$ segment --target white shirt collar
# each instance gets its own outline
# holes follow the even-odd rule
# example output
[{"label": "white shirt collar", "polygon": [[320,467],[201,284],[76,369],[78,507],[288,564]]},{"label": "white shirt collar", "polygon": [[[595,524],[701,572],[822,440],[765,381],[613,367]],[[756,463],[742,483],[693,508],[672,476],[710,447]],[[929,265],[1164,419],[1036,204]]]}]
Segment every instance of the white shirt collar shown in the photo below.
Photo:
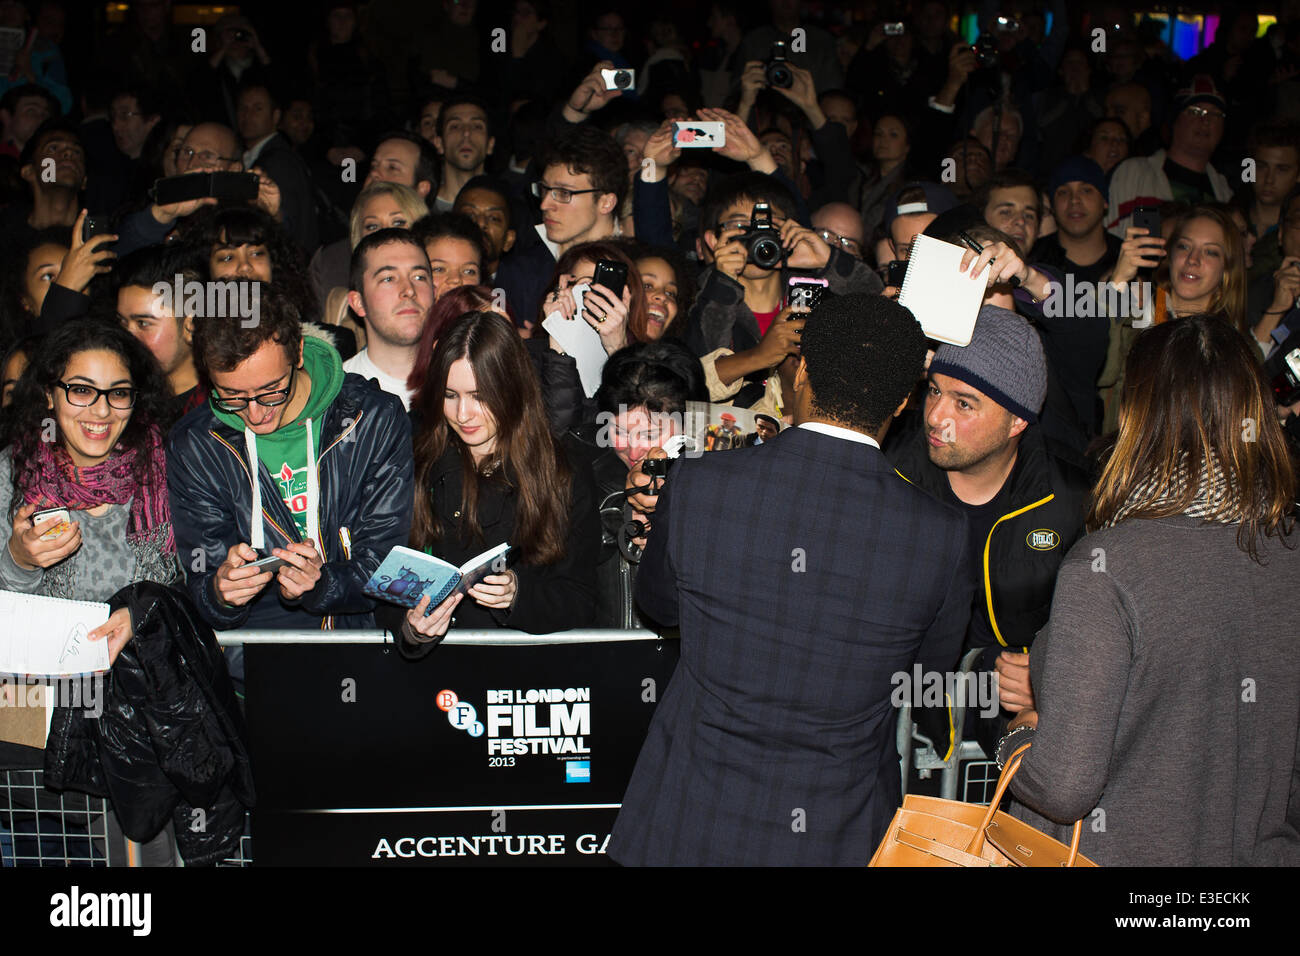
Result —
[{"label": "white shirt collar", "polygon": [[875,439],[864,433],[820,422],[802,422],[798,427],[807,429],[829,436],[870,445],[878,449],[879,445]]},{"label": "white shirt collar", "polygon": [[243,159],[245,170],[249,169],[256,161],[262,150],[269,140],[277,134],[278,130],[271,133],[245,151]]}]

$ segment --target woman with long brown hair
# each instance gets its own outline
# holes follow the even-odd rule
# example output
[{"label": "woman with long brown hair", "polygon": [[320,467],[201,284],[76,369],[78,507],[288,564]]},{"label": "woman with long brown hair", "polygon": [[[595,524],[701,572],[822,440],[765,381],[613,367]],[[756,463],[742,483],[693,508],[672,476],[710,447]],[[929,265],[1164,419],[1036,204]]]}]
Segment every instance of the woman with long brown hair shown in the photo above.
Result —
[{"label": "woman with long brown hair", "polygon": [[1300,554],[1294,529],[1296,476],[1269,391],[1250,343],[1219,317],[1200,315],[1154,327],[1138,337],[1128,358],[1118,437],[1095,490],[1088,530],[1060,566],[1050,620],[1030,656],[1032,700],[1015,718],[997,750],[1000,763],[1026,743],[1032,744],[1012,785],[1019,816],[1047,829],[1086,818],[1079,851],[1102,865],[1224,866],[1300,864],[1294,787],[1300,722],[1300,656],[1287,600],[1300,580]]},{"label": "woman with long brown hair", "polygon": [[[1112,316],[1109,352],[1106,365],[1099,378],[1099,386],[1106,400],[1106,431],[1113,430],[1123,383],[1122,374],[1125,358],[1141,329],[1190,315],[1209,314],[1217,316],[1246,337],[1250,336],[1246,307],[1247,278],[1244,247],[1229,208],[1219,203],[1197,204],[1176,220],[1167,238],[1147,236],[1144,229],[1130,227],[1109,282],[1125,292],[1139,275],[1139,269],[1154,267],[1151,302],[1139,302],[1124,295],[1118,301],[1141,307],[1128,309],[1127,316]],[[1098,295],[1098,305],[1105,309],[1109,296]]]},{"label": "woman with long brown hair", "polygon": [[503,542],[513,546],[509,570],[489,575],[464,596],[454,595],[432,610],[426,598],[393,628],[393,613],[378,615],[382,623],[403,635],[399,645],[406,656],[421,657],[448,632],[454,611],[457,626],[474,629],[501,627],[542,633],[589,625],[594,621],[596,564],[601,540],[594,485],[589,465],[567,451],[551,433],[538,382],[523,342],[509,319],[494,311],[469,311],[441,331],[412,413],[421,423],[414,439],[416,498],[410,545],[458,565]]}]

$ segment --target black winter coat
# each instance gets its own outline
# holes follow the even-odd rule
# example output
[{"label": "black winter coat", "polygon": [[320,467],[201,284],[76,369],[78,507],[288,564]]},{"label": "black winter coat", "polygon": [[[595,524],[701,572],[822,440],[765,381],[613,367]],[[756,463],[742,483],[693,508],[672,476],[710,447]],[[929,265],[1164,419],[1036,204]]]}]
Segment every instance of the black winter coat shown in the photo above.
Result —
[{"label": "black winter coat", "polygon": [[254,786],[240,716],[221,650],[212,632],[183,591],[145,580],[122,589],[109,600],[111,609],[129,608],[135,633],[106,675],[101,714],[96,720],[80,709],[60,707],[55,712],[45,751],[45,786],[52,790],[74,790],[109,798],[126,836],[140,843],[156,837],[170,819],[174,822],[178,848],[187,865],[211,865],[234,854],[244,830],[245,808],[254,804]]},{"label": "black winter coat", "polygon": [[[594,626],[596,612],[596,565],[600,554],[601,538],[595,487],[589,464],[574,450],[562,442],[573,476],[566,554],[556,565],[534,566],[511,559],[511,567],[519,581],[514,607],[506,611],[485,608],[470,598],[464,598],[453,616],[453,627],[474,630],[509,628],[538,634]],[[484,538],[464,542],[456,531],[445,534],[435,554],[456,566],[503,542],[513,543],[516,501],[514,489],[499,481],[481,481],[477,516]],[[458,528],[462,501],[462,466],[457,447],[450,445],[432,473],[431,487],[417,492],[432,495],[434,510],[444,530]],[[410,644],[401,637],[405,608],[385,603],[375,612],[379,625],[398,635],[398,648],[404,656],[415,660],[426,655],[437,643]]]}]

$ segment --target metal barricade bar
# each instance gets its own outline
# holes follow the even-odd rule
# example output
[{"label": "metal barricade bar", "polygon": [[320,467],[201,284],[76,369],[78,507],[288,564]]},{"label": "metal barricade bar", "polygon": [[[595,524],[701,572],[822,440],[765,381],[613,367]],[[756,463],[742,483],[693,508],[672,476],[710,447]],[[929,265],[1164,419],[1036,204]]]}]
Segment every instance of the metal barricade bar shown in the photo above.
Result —
[{"label": "metal barricade bar", "polygon": [[[448,645],[517,646],[649,640],[677,639],[676,635],[664,635],[645,629],[591,629],[541,634],[532,634],[516,630],[498,629],[494,630],[467,630],[449,633],[442,643]],[[217,638],[222,647],[255,644],[394,644],[392,633],[382,629],[367,629],[324,631],[320,630],[251,630],[218,631]]]}]

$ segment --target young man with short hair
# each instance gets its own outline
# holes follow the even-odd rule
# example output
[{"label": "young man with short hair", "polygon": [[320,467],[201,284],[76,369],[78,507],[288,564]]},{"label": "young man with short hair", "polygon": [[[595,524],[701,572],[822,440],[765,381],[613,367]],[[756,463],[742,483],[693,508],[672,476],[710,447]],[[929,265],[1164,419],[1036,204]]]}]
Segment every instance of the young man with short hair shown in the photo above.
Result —
[{"label": "young man with short hair", "polygon": [[485,285],[494,281],[504,257],[514,246],[517,238],[513,223],[514,218],[508,186],[488,176],[475,176],[466,183],[457,195],[453,211],[468,216],[477,223],[485,241],[487,254],[482,264],[482,280]]},{"label": "young man with short hair", "polygon": [[[410,423],[398,400],[359,376],[344,373],[337,352],[323,340],[305,335],[297,312],[282,295],[264,288],[257,325],[208,318],[195,324],[194,352],[199,372],[212,386],[208,404],[185,418],[170,433],[167,444],[168,487],[178,552],[186,556],[186,587],[200,614],[215,628],[283,628],[317,630],[374,627],[374,602],[362,589],[392,547],[407,544],[414,496]],[[274,555],[287,563],[273,572],[247,567],[253,561]],[[227,651],[233,674],[242,678],[242,654]]]},{"label": "young man with short hair", "polygon": [[1080,294],[1095,296],[1101,282],[1114,268],[1122,242],[1103,228],[1107,208],[1105,175],[1094,160],[1076,155],[1063,162],[1050,176],[1047,189],[1058,230],[1038,241],[1028,259],[1061,273],[1062,289],[1056,307],[1046,307],[1038,324],[1049,363],[1060,385],[1073,404],[1075,414],[1089,437],[1100,431],[1102,419],[1096,381],[1105,364],[1109,341],[1109,321],[1095,305],[1091,315],[1079,315],[1075,306]]},{"label": "young man with short hair", "polygon": [[36,84],[27,84],[10,88],[0,99],[0,154],[17,158],[34,132],[51,118],[60,116],[62,111],[56,98],[45,88]]},{"label": "young man with short hair", "polygon": [[[201,270],[194,264],[192,251],[171,245],[141,249],[118,263],[115,273],[118,288],[116,309],[119,322],[154,355],[167,377],[176,398],[177,418],[181,417],[203,404],[207,398],[207,388],[200,383],[193,353],[194,317],[176,310],[185,303],[175,301],[175,283],[179,275],[181,283],[204,281]],[[160,284],[167,287],[168,295],[157,295],[153,289]]]},{"label": "young man with short hair", "polygon": [[1034,178],[1022,170],[1006,169],[997,171],[971,200],[971,204],[979,211],[987,224],[1007,234],[1017,241],[1023,254],[1027,255],[1037,239],[1042,210],[1039,190]]},{"label": "young man with short hair", "polygon": [[342,365],[345,371],[377,380],[383,390],[400,398],[405,409],[409,410],[413,390],[407,385],[415,361],[418,344],[434,300],[429,260],[420,241],[406,229],[391,228],[379,230],[363,238],[354,251],[349,285],[348,302],[353,311],[365,321],[368,345]]},{"label": "young man with short hair", "polygon": [[[791,271],[812,272],[828,281],[828,292],[879,294],[883,285],[871,269],[838,246],[832,248],[817,233],[794,220],[794,195],[769,175],[751,172],[735,175],[715,191],[701,218],[702,240],[712,252],[713,264],[699,275],[700,290],[687,331],[687,343],[704,363],[712,401],[730,400],[739,407],[756,407],[780,417],[789,401],[803,320],[784,304]],[[739,240],[750,231],[757,204],[766,202],[784,258],[772,268],[754,261],[750,248]]]},{"label": "young man with short hair", "polygon": [[1273,272],[1280,266],[1283,256],[1279,241],[1280,217],[1282,201],[1291,192],[1300,177],[1300,132],[1295,125],[1286,123],[1265,123],[1251,132],[1247,153],[1256,162],[1255,181],[1249,188],[1249,201],[1245,208],[1250,228],[1257,239],[1252,250],[1249,276],[1251,280]]},{"label": "young man with short hair", "polygon": [[[40,230],[55,227],[70,227],[74,225],[80,212],[80,195],[86,184],[86,155],[75,126],[66,120],[50,120],[28,138],[19,161],[20,176],[29,188],[30,201],[13,203],[0,214],[0,245],[7,249],[15,248],[27,242]],[[46,170],[53,170],[52,179]]]},{"label": "young man with short hair", "polygon": [[533,184],[533,196],[539,200],[543,223],[537,228],[544,242],[523,249],[503,262],[496,283],[505,290],[508,304],[519,323],[536,320],[546,286],[559,256],[576,244],[619,235],[617,216],[628,186],[626,160],[620,147],[608,133],[582,123],[544,145],[538,158],[539,180]]},{"label": "young man with short hair", "polygon": [[475,96],[456,95],[445,102],[439,115],[433,144],[441,155],[441,184],[435,200],[436,212],[451,212],[460,192],[468,181],[484,173],[486,160],[495,148],[495,139],[492,135],[490,115],[485,104]]}]

